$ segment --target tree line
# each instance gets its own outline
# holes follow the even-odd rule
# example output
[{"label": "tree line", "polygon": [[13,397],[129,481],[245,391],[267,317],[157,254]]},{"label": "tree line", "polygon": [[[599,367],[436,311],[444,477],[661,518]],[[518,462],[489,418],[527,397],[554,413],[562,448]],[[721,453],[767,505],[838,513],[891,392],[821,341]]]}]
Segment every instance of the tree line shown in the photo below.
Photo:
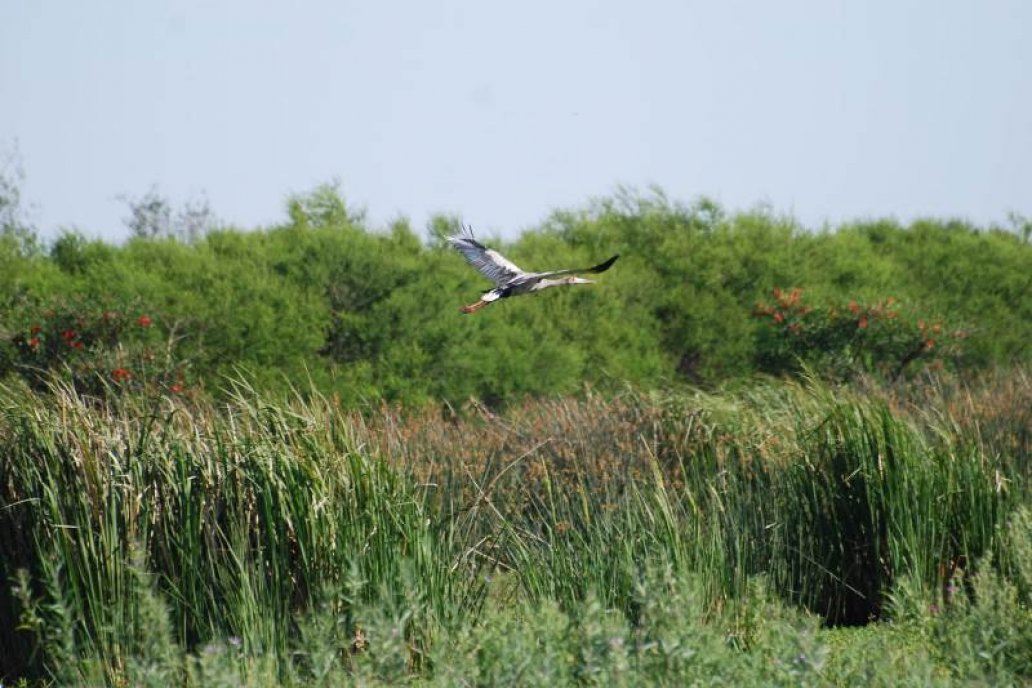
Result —
[{"label": "tree line", "polygon": [[287,218],[278,226],[250,230],[208,227],[208,215],[183,213],[191,232],[173,232],[169,213],[147,196],[138,204],[152,215],[133,214],[141,229],[118,245],[69,232],[45,244],[11,218],[0,233],[0,374],[20,376],[41,389],[51,374],[71,376],[77,385],[98,392],[134,387],[185,393],[216,393],[238,375],[271,392],[314,388],[352,405],[370,402],[462,402],[472,397],[495,404],[529,395],[571,393],[583,387],[717,385],[758,374],[790,375],[805,370],[841,380],[868,373],[895,381],[934,366],[966,371],[1028,362],[1032,328],[1032,243],[1018,232],[944,219],[859,221],[814,231],[766,209],[730,212],[706,198],[684,204],[655,193],[620,192],[577,209],[560,210],[512,241],[497,241],[481,230],[479,237],[528,270],[588,264],[618,252],[622,260],[593,286],[560,289],[502,302],[469,317],[458,310],[490,285],[445,244],[444,236],[459,229],[457,218],[437,217],[422,237],[403,219],[380,229],[349,208],[332,186],[288,199]]}]

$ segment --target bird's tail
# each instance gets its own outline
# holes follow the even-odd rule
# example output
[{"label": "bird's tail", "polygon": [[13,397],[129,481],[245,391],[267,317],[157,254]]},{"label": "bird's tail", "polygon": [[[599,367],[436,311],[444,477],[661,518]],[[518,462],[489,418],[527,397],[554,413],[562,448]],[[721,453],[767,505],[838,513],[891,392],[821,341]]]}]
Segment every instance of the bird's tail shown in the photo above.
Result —
[{"label": "bird's tail", "polygon": [[466,306],[461,307],[461,312],[467,314],[471,314],[487,306],[491,302],[487,301],[481,300],[477,302]]}]

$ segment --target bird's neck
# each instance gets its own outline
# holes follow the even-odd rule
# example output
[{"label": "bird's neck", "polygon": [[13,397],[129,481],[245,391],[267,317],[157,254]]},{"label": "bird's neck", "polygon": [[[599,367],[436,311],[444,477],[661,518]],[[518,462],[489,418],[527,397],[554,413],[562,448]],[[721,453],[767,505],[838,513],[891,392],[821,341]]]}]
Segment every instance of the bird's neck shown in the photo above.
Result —
[{"label": "bird's neck", "polygon": [[551,287],[563,285],[567,283],[565,279],[542,279],[533,286],[531,291],[535,291]]}]

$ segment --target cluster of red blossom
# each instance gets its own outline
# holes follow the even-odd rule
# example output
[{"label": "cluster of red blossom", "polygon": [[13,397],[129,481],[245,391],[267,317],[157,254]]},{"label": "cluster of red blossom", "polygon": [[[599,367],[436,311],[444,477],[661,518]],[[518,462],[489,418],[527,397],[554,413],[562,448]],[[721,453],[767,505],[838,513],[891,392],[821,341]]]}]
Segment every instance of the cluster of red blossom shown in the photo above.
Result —
[{"label": "cluster of red blossom", "polygon": [[[772,291],[775,302],[772,306],[764,302],[757,302],[752,314],[757,318],[770,317],[775,324],[787,323],[786,328],[791,334],[799,334],[804,328],[803,319],[814,310],[801,304],[802,289],[794,288],[787,292],[775,286]],[[888,297],[884,301],[871,305],[863,305],[852,299],[846,307],[859,330],[866,330],[872,321],[879,319],[891,320],[898,317],[900,311],[891,309],[897,300],[893,297]],[[838,318],[838,310],[831,306],[828,310],[828,319]]]},{"label": "cluster of red blossom", "polygon": [[[918,328],[924,338],[925,351],[930,350],[935,346],[936,340],[930,335],[934,334],[937,335],[941,333],[943,329],[941,325],[937,323],[929,326],[924,320],[918,320]],[[960,338],[964,335],[958,331],[955,335]]]},{"label": "cluster of red blossom", "polygon": [[[132,379],[133,375],[132,371],[124,367],[118,367],[112,371],[111,377],[117,382],[124,382]],[[149,328],[153,323],[152,317],[142,313],[137,320],[137,324],[143,328]],[[105,320],[112,320],[118,315],[110,310],[104,313]],[[177,392],[181,391],[182,385],[177,383],[172,386],[172,391]]]},{"label": "cluster of red blossom", "polygon": [[33,324],[30,328],[30,337],[27,342],[29,347],[35,350],[40,346],[40,340],[38,335],[41,331],[41,327],[37,324]]},{"label": "cluster of red blossom", "polygon": [[[83,350],[86,346],[83,337],[83,333],[76,329],[67,327],[59,332],[60,338],[68,348],[75,350]],[[43,344],[45,335],[43,326],[34,322],[29,329],[29,336],[22,340],[32,352],[38,352]],[[122,366],[112,369],[110,376],[115,382],[122,383],[130,381],[134,378],[134,372],[129,368]],[[135,321],[136,325],[141,328],[150,328],[154,323],[153,318],[147,314],[140,314]],[[101,319],[107,323],[111,323],[119,319],[119,314],[114,311],[108,310],[103,312]],[[181,393],[185,388],[182,382],[176,382],[168,387],[172,393]],[[51,318],[55,315],[54,311],[49,310],[43,313],[44,317]],[[82,319],[76,319],[75,323],[77,327],[86,327]]]},{"label": "cluster of red blossom", "polygon": [[963,330],[946,331],[942,323],[903,319],[898,302],[892,296],[870,304],[852,298],[845,306],[814,308],[802,303],[803,291],[799,289],[783,290],[775,287],[772,291],[773,302],[757,301],[751,315],[768,324],[775,338],[763,338],[761,356],[776,370],[792,366],[788,359],[808,359],[823,360],[847,373],[847,368],[859,365],[890,371],[895,377],[913,361],[920,359],[929,361],[933,355],[941,358],[930,363],[934,368],[943,366],[942,356],[959,356],[959,340],[967,336]]},{"label": "cluster of red blossom", "polygon": [[[71,328],[63,330],[60,334],[61,337],[68,346],[75,349],[83,349],[84,345],[79,332]],[[33,323],[29,329],[29,337],[26,341],[27,345],[32,349],[37,349],[42,343],[39,336],[42,331],[42,326],[37,323]],[[143,328],[149,328],[153,323],[152,317],[142,313],[137,320],[137,324]],[[106,321],[114,320],[117,316],[117,313],[110,311],[105,311],[102,318]],[[53,311],[48,311],[45,313],[48,317],[53,315]]]},{"label": "cluster of red blossom", "polygon": [[787,323],[786,328],[791,334],[799,334],[803,328],[802,319],[813,310],[809,307],[801,304],[802,289],[794,288],[787,293],[777,287],[771,291],[776,303],[771,305],[758,301],[752,314],[756,317],[770,317],[774,323],[779,324]]}]

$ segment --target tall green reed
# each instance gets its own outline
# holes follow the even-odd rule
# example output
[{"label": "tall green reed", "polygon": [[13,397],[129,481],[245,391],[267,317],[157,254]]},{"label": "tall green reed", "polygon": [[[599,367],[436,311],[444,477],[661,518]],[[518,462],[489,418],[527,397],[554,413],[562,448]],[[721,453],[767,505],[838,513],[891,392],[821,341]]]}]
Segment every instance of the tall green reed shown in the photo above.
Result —
[{"label": "tall green reed", "polygon": [[127,398],[101,403],[56,386],[50,398],[24,398],[20,388],[3,388],[3,502],[0,511],[0,559],[5,579],[24,569],[30,582],[26,599],[39,620],[36,631],[63,625],[62,614],[73,617],[62,646],[74,648],[74,657],[53,657],[47,637],[15,630],[26,610],[8,600],[0,626],[4,656],[27,661],[8,670],[23,674],[51,671],[59,659],[102,657],[110,679],[117,677],[134,651],[141,600],[133,581],[136,569],[155,575],[156,589],[168,608],[175,641],[188,650],[216,638],[233,638],[248,650],[285,658],[297,614],[330,595],[339,609],[374,600],[395,600],[418,593],[425,619],[446,620],[479,602],[477,577],[452,575],[460,567],[450,523],[442,523],[426,508],[424,495],[368,448],[360,446],[326,399],[273,407],[239,386],[225,404],[184,405],[167,399]]},{"label": "tall green reed", "polygon": [[[636,633],[646,634],[664,580],[691,581],[694,614],[723,623],[739,648],[755,645],[757,591],[813,610],[832,623],[859,623],[884,616],[891,591],[903,578],[933,600],[952,577],[999,547],[997,527],[1027,495],[1027,467],[1007,447],[1021,447],[1021,414],[992,407],[987,394],[958,397],[928,389],[908,399],[891,390],[856,390],[773,381],[719,393],[585,395],[577,399],[534,400],[497,415],[483,408],[346,411],[319,395],[269,402],[238,383],[219,401],[115,396],[101,403],[56,385],[47,396],[32,396],[13,384],[0,387],[0,576],[19,581],[11,595],[0,595],[0,652],[10,673],[84,680],[98,671],[113,683],[131,674],[137,658],[155,643],[143,619],[167,615],[169,643],[205,666],[209,646],[239,648],[213,657],[244,656],[289,678],[317,655],[347,666],[379,666],[431,674],[447,653],[439,647],[503,609],[553,606],[573,624],[595,606],[622,613]],[[296,646],[306,627],[325,628],[332,641],[307,654]],[[371,625],[382,631],[359,660],[349,659]],[[971,416],[993,419],[990,432],[971,425]],[[1028,392],[1017,386],[1006,398],[1019,399]]]},{"label": "tall green reed", "polygon": [[969,565],[992,545],[995,526],[1019,498],[1016,486],[1024,482],[1007,460],[935,416],[901,412],[888,396],[864,395],[811,381],[804,384],[772,383],[724,394],[644,395],[540,402],[500,417],[478,411],[468,418],[406,426],[395,418],[387,429],[368,419],[361,432],[402,449],[398,460],[434,466],[434,477],[460,491],[474,472],[491,485],[490,509],[481,508],[480,532],[484,539],[506,534],[495,557],[513,570],[527,593],[572,606],[591,593],[633,615],[633,583],[640,572],[658,560],[704,578],[714,607],[735,603],[755,576],[764,576],[774,593],[817,612],[833,623],[857,624],[881,617],[883,604],[900,575],[914,575],[932,596],[956,569]]}]

